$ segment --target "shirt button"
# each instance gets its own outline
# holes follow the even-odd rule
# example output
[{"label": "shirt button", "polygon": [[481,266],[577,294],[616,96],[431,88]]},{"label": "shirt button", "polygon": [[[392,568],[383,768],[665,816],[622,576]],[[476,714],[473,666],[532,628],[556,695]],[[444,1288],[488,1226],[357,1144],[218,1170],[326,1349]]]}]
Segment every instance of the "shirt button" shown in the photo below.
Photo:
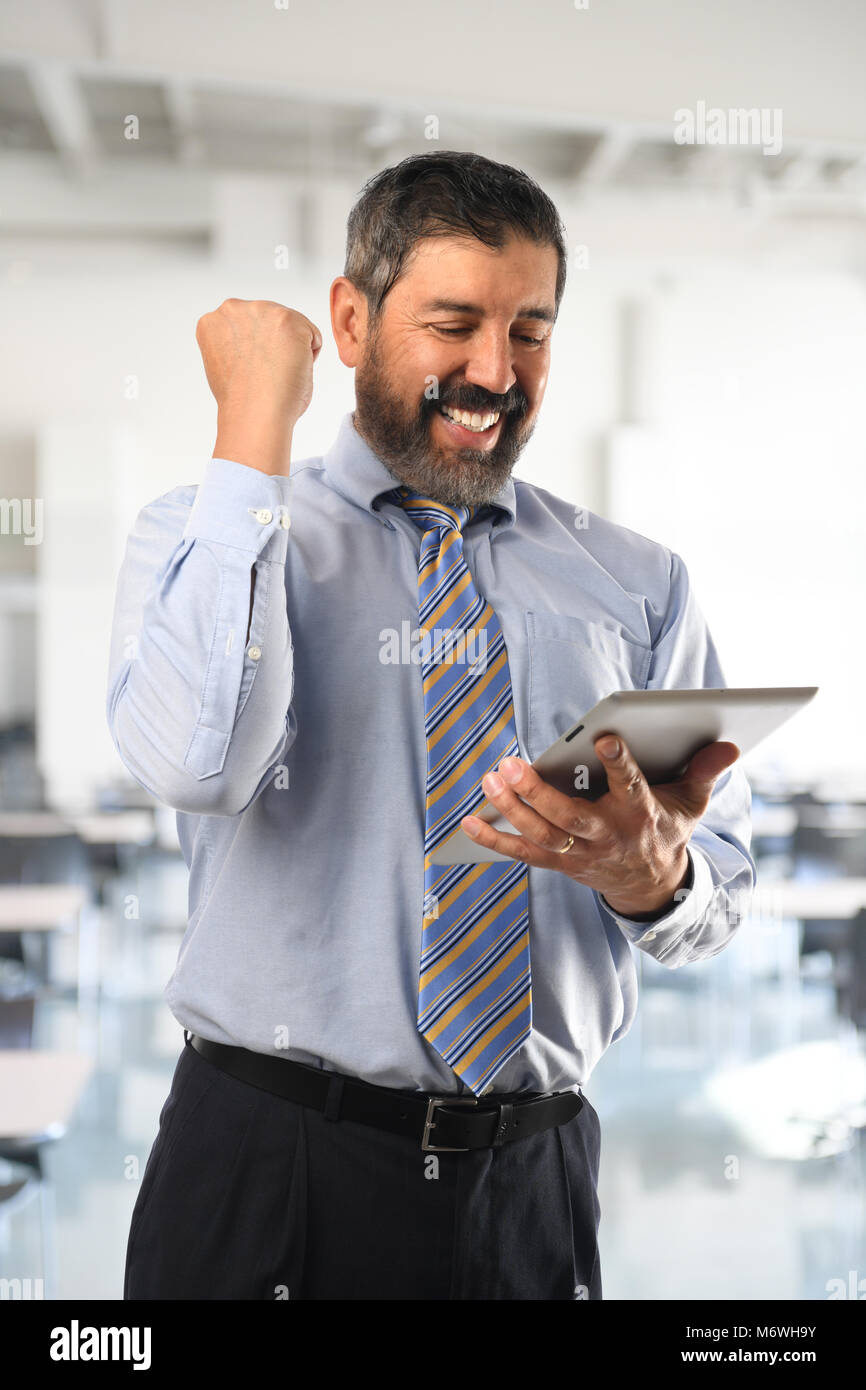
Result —
[{"label": "shirt button", "polygon": [[272,510],[263,508],[256,511],[255,516],[256,520],[262,524],[267,524],[271,522],[273,518]]},{"label": "shirt button", "polygon": [[248,654],[251,660],[258,661],[261,656],[261,649],[257,646],[251,646],[248,650]]},{"label": "shirt button", "polygon": [[280,520],[280,526],[284,529],[288,530],[291,524],[289,515],[285,511],[281,513]]},{"label": "shirt button", "polygon": [[652,930],[645,933],[644,940],[649,941],[654,940],[657,934],[654,930]]}]

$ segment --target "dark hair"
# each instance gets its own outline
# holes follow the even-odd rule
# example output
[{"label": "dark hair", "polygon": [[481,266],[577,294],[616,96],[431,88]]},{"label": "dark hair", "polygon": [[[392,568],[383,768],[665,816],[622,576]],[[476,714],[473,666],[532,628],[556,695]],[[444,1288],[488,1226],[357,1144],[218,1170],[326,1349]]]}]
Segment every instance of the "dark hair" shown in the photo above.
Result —
[{"label": "dark hair", "polygon": [[501,249],[510,234],[522,235],[539,244],[554,245],[559,258],[554,304],[557,312],[565,285],[567,258],[564,227],[554,203],[533,179],[523,171],[470,152],[438,151],[406,158],[367,180],[348,218],[344,275],[365,295],[371,320],[375,320],[415,245],[429,236],[458,235],[475,237],[489,247]]}]

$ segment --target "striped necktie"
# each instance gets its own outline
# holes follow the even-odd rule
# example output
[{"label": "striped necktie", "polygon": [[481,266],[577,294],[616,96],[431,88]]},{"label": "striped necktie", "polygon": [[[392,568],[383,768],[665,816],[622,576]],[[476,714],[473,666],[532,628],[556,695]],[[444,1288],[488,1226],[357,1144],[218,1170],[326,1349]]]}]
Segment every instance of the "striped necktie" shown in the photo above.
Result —
[{"label": "striped necktie", "polygon": [[530,1036],[532,1019],[527,866],[518,861],[480,865],[433,866],[429,854],[485,799],[480,780],[506,756],[518,754],[510,676],[503,634],[495,612],[476,589],[464,555],[462,531],[475,509],[446,506],[400,487],[393,496],[422,532],[418,585],[427,762],[425,829],[425,886],[417,1023],[421,1034],[477,1096],[490,1087],[493,1077]]}]

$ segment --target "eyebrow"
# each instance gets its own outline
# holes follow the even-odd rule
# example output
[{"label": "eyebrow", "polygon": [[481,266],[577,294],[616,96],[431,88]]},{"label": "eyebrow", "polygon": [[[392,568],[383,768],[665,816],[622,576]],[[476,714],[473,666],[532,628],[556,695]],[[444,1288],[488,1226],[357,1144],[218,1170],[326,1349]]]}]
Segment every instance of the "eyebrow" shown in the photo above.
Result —
[{"label": "eyebrow", "polygon": [[[483,317],[485,312],[482,306],[469,303],[437,298],[427,302],[422,307],[423,312],[435,312],[439,311],[474,314]],[[552,309],[544,305],[525,306],[516,312],[515,319],[535,319],[551,323],[555,322],[555,315]]]}]

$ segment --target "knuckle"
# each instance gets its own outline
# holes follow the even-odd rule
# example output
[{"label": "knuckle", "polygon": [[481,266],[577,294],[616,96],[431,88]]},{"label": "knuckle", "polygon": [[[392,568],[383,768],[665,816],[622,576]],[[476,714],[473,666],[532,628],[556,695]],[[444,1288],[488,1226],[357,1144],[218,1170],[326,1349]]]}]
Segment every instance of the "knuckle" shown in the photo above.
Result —
[{"label": "knuckle", "polygon": [[282,314],[285,325],[300,336],[307,336],[313,327],[309,320],[301,314],[291,309],[283,309]]}]

